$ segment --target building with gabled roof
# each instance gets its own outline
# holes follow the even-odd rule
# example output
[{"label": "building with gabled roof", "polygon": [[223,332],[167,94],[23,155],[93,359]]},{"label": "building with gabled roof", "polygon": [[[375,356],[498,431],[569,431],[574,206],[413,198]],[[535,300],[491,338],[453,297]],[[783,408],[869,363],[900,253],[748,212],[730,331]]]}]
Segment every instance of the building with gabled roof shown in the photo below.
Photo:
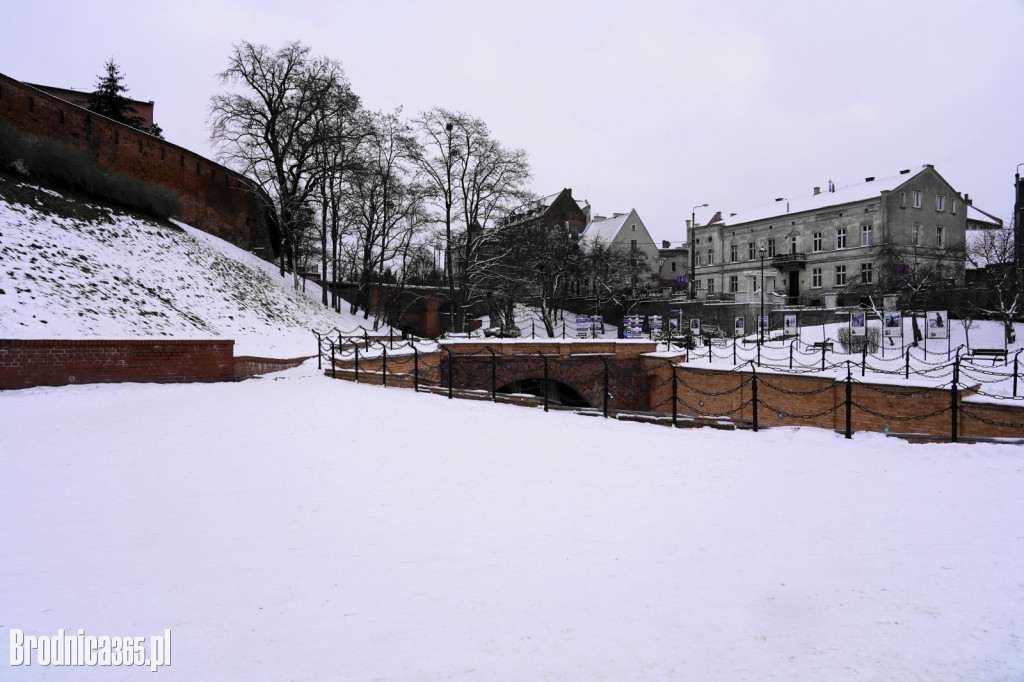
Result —
[{"label": "building with gabled roof", "polygon": [[[759,292],[762,267],[768,303],[785,301],[788,305],[822,305],[827,294],[840,294],[880,284],[923,268],[944,267],[955,282],[963,283],[963,253],[970,205],[930,164],[915,171],[906,170],[885,179],[865,178],[864,182],[840,188],[830,182],[825,191],[816,186],[811,195],[795,198],[779,198],[768,204],[695,228],[692,243],[698,298],[753,301]],[[892,253],[899,253],[898,263],[893,262]]]},{"label": "building with gabled roof", "polygon": [[612,217],[594,216],[582,234],[582,238],[586,240],[598,241],[642,254],[648,267],[653,271],[657,271],[659,263],[659,254],[658,247],[635,209],[631,209],[630,213],[613,213]]},{"label": "building with gabled roof", "polygon": [[590,221],[590,205],[584,200],[573,199],[571,188],[566,188],[558,192],[530,202],[512,211],[497,222],[499,227],[541,227],[548,228],[558,225],[566,227],[579,237]]}]

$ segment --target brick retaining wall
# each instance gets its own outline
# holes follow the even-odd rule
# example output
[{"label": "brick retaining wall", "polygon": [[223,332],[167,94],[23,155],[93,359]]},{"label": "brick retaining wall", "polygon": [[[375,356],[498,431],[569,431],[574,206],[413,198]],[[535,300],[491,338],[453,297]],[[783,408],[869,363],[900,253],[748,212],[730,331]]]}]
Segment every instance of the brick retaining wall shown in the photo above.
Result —
[{"label": "brick retaining wall", "polygon": [[17,389],[38,386],[58,386],[70,384],[128,382],[149,382],[162,383],[231,381],[234,375],[233,340],[0,340],[0,389]]}]

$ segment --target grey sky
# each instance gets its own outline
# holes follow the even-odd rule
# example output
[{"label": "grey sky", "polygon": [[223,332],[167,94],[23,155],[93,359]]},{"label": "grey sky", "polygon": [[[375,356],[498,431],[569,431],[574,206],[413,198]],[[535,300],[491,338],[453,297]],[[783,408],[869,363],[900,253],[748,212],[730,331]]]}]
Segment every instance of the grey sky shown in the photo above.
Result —
[{"label": "grey sky", "polygon": [[199,2],[6,2],[0,12],[0,72],[24,81],[90,90],[108,57],[120,64],[132,97],[156,101],[156,118],[169,140],[208,155],[208,98],[221,88],[214,74],[223,69],[232,44],[243,39],[277,46],[295,38],[341,63],[366,107],[414,112],[438,105],[483,117],[501,141],[528,151],[538,195],[570,187],[604,216],[635,207],[655,238],[681,241],[692,206],[708,202],[697,214],[702,223],[713,211],[736,212],[782,197],[800,197],[833,180],[839,187],[930,163],[959,191],[969,193],[979,207],[1007,220],[1012,215],[1012,173],[1024,159],[1024,96],[1019,45],[1024,41],[1023,0],[905,0],[841,2],[723,0],[627,2],[453,0],[449,2],[286,2],[210,0]]}]

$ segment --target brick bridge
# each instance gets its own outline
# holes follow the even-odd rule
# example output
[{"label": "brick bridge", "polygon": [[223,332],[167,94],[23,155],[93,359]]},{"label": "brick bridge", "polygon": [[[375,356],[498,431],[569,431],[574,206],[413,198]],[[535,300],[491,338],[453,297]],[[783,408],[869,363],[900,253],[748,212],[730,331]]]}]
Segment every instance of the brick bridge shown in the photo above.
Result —
[{"label": "brick bridge", "polygon": [[350,380],[443,393],[454,390],[459,396],[527,405],[553,404],[573,408],[592,407],[621,418],[684,426],[712,425],[727,428],[750,428],[778,426],[814,426],[840,432],[881,431],[910,439],[955,440],[1009,439],[1019,443],[1024,430],[1024,407],[1018,400],[994,401],[975,396],[979,387],[964,385],[955,391],[943,386],[876,384],[828,375],[792,375],[743,369],[703,368],[682,358],[655,354],[656,344],[649,341],[619,340],[484,340],[450,339],[439,342],[439,351],[412,355],[409,348],[388,350],[389,343],[359,343],[358,369],[354,357],[355,339],[342,345],[344,352],[326,371],[327,375]]},{"label": "brick bridge", "polygon": [[[576,407],[605,407],[605,395],[608,410],[649,410],[650,389],[643,355],[657,350],[655,342],[638,340],[543,340],[493,339],[481,340],[447,339],[439,342],[439,351],[432,353],[420,353],[416,359],[407,351],[386,353],[386,344],[360,349],[358,381],[410,387],[415,379],[421,387],[433,387],[437,390],[473,391],[518,396],[529,394],[542,399],[546,392],[550,403]],[[351,352],[337,361],[335,374],[340,378],[352,379],[356,369],[356,362]],[[527,400],[509,402],[533,402]]]}]

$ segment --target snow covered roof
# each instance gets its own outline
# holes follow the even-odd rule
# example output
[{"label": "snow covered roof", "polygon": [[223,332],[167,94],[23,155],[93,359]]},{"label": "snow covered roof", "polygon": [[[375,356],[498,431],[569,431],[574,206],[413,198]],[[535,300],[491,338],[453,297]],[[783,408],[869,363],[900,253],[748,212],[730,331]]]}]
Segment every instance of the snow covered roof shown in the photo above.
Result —
[{"label": "snow covered roof", "polygon": [[626,221],[632,213],[632,212],[624,214],[617,214],[610,218],[596,218],[587,226],[582,235],[586,239],[598,240],[608,243],[612,242],[618,234]]},{"label": "snow covered roof", "polygon": [[725,219],[721,224],[731,226],[781,216],[815,210],[860,201],[878,196],[881,192],[893,190],[930,167],[926,165],[914,172],[900,174],[890,177],[865,182],[794,199],[785,199],[748,210]]}]

